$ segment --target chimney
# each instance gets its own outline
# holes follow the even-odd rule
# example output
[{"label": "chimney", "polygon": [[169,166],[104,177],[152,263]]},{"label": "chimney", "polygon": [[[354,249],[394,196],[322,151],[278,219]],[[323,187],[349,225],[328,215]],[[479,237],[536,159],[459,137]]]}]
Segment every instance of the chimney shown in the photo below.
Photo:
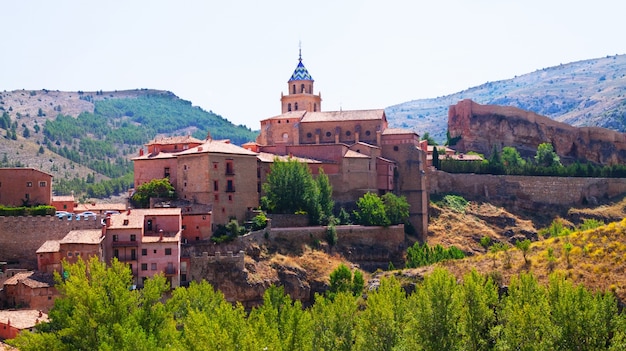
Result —
[{"label": "chimney", "polygon": [[131,213],[131,209],[129,208],[127,212],[127,215],[130,215]]},{"label": "chimney", "polygon": [[163,239],[163,231],[161,228],[159,231],[160,236],[159,234],[159,241],[162,241]]},{"label": "chimney", "polygon": [[38,313],[38,317],[41,318],[43,314],[41,310],[39,310]]}]

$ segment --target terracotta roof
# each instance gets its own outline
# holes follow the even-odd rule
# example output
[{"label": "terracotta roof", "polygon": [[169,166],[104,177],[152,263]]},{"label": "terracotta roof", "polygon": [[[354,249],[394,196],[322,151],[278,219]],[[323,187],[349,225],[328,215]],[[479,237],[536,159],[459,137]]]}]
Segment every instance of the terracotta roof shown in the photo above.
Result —
[{"label": "terracotta roof", "polygon": [[344,156],[346,158],[371,158],[367,155],[365,155],[355,151],[349,150],[348,150]]},{"label": "terracotta roof", "polygon": [[28,272],[21,272],[16,274],[12,277],[8,279],[4,282],[4,285],[16,285],[20,282],[27,286],[31,288],[46,288],[54,286],[54,279],[52,274],[48,273],[40,272],[35,272],[32,271]]},{"label": "terracotta roof", "polygon": [[185,155],[205,153],[219,153],[228,154],[251,155],[256,155],[257,153],[248,150],[236,145],[222,141],[210,140],[199,146],[188,149],[180,152],[174,155]]},{"label": "terracotta roof", "polygon": [[74,196],[73,195],[70,195],[66,196],[52,196],[52,201],[55,202],[66,202],[70,201],[74,202],[75,200]]},{"label": "terracotta roof", "polygon": [[0,168],[0,171],[8,171],[12,172],[16,171],[23,172],[27,170],[30,171],[34,171],[50,177],[53,177],[53,175],[31,167],[10,167],[8,168]]},{"label": "terracotta roof", "polygon": [[[142,229],[143,227],[145,216],[172,216],[181,215],[181,208],[151,208],[149,209],[132,209],[128,211],[125,211],[119,214],[115,214],[111,215],[111,223],[108,229],[125,229],[129,228],[134,229]],[[125,220],[129,220],[127,224],[123,224]]]},{"label": "terracotta roof", "polygon": [[59,244],[93,244],[91,245],[99,244],[102,240],[102,229],[82,229],[80,230],[73,230],[68,233],[64,238],[59,241]]},{"label": "terracotta roof", "polygon": [[139,156],[131,158],[133,160],[155,159],[161,159],[176,158],[177,153],[167,152],[160,152],[156,154],[151,153],[147,153],[142,156]]},{"label": "terracotta roof", "polygon": [[296,160],[300,162],[309,163],[322,163],[321,161],[313,159],[293,156],[271,154],[273,153],[260,152],[257,156],[258,159],[263,162],[274,162],[274,159],[277,158],[281,161],[287,161],[291,158]]},{"label": "terracotta roof", "polygon": [[74,213],[79,213],[87,211],[98,212],[103,212],[109,210],[124,211],[128,208],[125,203],[86,203],[82,204],[78,204],[74,209]]},{"label": "terracotta roof", "polygon": [[272,117],[260,121],[262,122],[275,119],[299,119],[301,118],[307,113],[306,110],[298,110],[296,111],[292,111],[284,113],[283,114]]},{"label": "terracotta roof", "polygon": [[20,330],[28,329],[34,327],[37,323],[42,322],[49,322],[48,315],[38,310],[0,310],[0,323],[7,325],[10,321],[11,326]]},{"label": "terracotta roof", "polygon": [[176,233],[164,233],[163,237],[161,239],[160,235],[144,235],[141,239],[142,243],[175,243],[179,241],[180,241],[180,232]]},{"label": "terracotta roof", "polygon": [[386,128],[382,133],[383,135],[400,134],[417,134],[417,133],[411,130],[400,128]]},{"label": "terracotta roof", "polygon": [[48,253],[59,252],[60,250],[60,244],[58,240],[47,240],[37,249],[36,253]]},{"label": "terracotta roof", "polygon": [[301,121],[302,123],[313,122],[331,122],[346,121],[369,120],[383,120],[385,115],[384,113],[384,109],[378,109],[374,110],[352,110],[340,111],[318,112],[309,112],[305,114]]},{"label": "terracotta roof", "polygon": [[153,145],[170,145],[175,144],[194,143],[201,144],[205,142],[189,135],[186,136],[172,136],[168,137],[164,136],[160,137],[157,137],[149,142],[146,146]]}]

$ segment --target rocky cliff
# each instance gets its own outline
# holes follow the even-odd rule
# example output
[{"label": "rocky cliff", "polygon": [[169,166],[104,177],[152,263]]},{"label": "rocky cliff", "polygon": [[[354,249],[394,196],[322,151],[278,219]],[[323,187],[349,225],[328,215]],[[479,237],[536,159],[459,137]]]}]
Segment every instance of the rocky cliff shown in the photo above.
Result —
[{"label": "rocky cliff", "polygon": [[564,162],[571,162],[577,160],[585,160],[599,164],[609,165],[626,163],[626,134],[598,127],[576,127],[550,119],[532,112],[513,107],[477,104],[471,100],[467,99],[449,107],[448,116],[448,128],[451,138],[459,139],[454,147],[457,151],[462,152],[475,151],[489,156],[494,145],[499,149],[505,146],[515,147],[524,156],[531,156],[535,154],[538,145],[542,143],[551,143]]}]

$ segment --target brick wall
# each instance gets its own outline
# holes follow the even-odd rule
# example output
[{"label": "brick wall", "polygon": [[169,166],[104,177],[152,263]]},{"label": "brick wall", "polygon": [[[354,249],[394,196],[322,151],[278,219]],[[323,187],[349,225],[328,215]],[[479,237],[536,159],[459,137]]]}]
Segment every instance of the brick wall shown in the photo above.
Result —
[{"label": "brick wall", "polygon": [[37,269],[37,258],[36,251],[46,240],[61,240],[69,231],[79,229],[101,229],[101,221],[99,217],[95,219],[77,221],[73,220],[59,219],[54,216],[40,216],[10,217],[6,217],[0,217],[0,261],[6,261],[10,263],[14,263],[21,268],[33,269]]},{"label": "brick wall", "polygon": [[593,204],[598,200],[611,198],[626,193],[626,178],[589,178],[567,177],[545,177],[463,174],[453,174],[440,171],[433,171],[428,173],[428,188],[430,194],[454,192],[470,199],[505,201],[513,202],[522,207],[532,208],[539,204],[548,205],[561,205],[568,206],[589,203]]}]

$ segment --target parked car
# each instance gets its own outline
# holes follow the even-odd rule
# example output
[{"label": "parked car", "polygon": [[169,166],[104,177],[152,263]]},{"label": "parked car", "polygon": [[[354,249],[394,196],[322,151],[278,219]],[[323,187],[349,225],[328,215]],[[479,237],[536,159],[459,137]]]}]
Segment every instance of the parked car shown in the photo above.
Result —
[{"label": "parked car", "polygon": [[71,220],[73,219],[73,214],[69,212],[63,211],[56,211],[55,216],[60,219],[64,219]]},{"label": "parked car", "polygon": [[76,218],[78,220],[85,219],[83,220],[96,219],[96,214],[93,212],[89,211],[85,211],[77,215]]}]

